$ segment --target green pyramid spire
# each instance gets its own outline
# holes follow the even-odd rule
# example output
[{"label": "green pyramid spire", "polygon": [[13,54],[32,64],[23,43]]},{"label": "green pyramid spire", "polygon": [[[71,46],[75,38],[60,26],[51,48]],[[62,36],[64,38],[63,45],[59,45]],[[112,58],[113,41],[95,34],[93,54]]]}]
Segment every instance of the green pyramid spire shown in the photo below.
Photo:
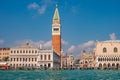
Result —
[{"label": "green pyramid spire", "polygon": [[56,9],[54,15],[53,20],[60,20],[58,9],[58,5],[56,3]]}]

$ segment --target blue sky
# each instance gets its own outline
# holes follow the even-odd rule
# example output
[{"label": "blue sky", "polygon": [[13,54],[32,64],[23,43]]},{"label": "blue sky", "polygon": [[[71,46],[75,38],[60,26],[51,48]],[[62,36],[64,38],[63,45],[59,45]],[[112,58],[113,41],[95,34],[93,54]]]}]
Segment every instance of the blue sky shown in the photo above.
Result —
[{"label": "blue sky", "polygon": [[120,0],[0,0],[0,47],[9,47],[23,44],[27,41],[29,41],[34,45],[38,45],[39,43],[43,44],[44,47],[50,47],[51,39],[51,32],[52,20],[55,9],[55,5],[57,2],[59,11],[61,21],[62,29],[63,48],[65,52],[77,54],[82,50],[85,48],[88,49],[94,45],[95,45],[96,40],[101,41],[112,39],[120,39],[120,4]]}]

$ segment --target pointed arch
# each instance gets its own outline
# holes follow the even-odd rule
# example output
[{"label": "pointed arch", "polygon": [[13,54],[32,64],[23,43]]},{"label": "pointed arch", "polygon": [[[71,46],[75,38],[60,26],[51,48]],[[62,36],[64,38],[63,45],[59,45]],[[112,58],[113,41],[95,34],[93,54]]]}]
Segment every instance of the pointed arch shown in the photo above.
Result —
[{"label": "pointed arch", "polygon": [[104,46],[103,51],[104,54],[105,52],[106,54],[107,50]]},{"label": "pointed arch", "polygon": [[115,46],[114,51],[115,54],[116,52],[117,54],[118,50]]}]

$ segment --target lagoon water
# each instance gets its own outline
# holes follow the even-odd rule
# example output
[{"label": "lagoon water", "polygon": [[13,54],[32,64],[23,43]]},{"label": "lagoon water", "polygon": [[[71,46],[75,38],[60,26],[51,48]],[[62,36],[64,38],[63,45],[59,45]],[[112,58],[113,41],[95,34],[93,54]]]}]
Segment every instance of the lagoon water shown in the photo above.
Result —
[{"label": "lagoon water", "polygon": [[39,70],[0,70],[0,80],[120,80],[120,70],[47,70],[43,71]]}]

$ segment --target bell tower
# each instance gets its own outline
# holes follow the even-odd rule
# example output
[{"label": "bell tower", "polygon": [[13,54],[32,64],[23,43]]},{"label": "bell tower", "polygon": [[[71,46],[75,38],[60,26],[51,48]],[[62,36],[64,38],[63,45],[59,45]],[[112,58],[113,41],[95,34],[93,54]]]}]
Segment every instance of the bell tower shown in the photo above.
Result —
[{"label": "bell tower", "polygon": [[52,46],[55,51],[59,54],[61,55],[61,27],[59,14],[58,9],[58,5],[56,5],[56,7],[53,18],[52,27]]}]

